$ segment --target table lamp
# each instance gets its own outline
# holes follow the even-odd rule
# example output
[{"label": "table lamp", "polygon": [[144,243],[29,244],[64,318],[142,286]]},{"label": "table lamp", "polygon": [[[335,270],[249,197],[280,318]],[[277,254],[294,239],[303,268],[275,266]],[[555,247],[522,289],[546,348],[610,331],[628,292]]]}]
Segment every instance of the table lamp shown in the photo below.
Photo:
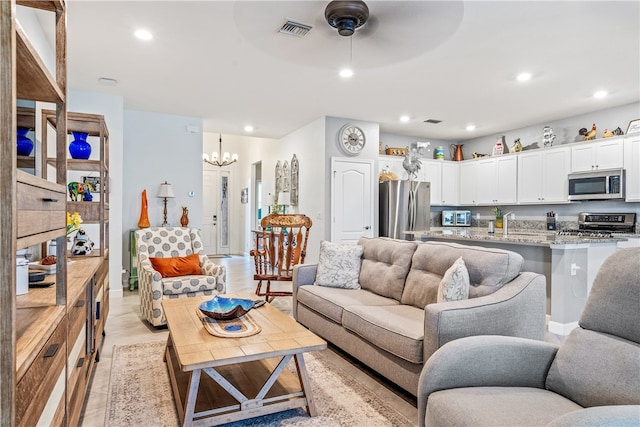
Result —
[{"label": "table lamp", "polygon": [[290,193],[288,192],[280,192],[278,195],[278,204],[283,206],[283,214],[286,214],[286,207],[290,205],[291,204],[290,199]]},{"label": "table lamp", "polygon": [[168,226],[167,217],[167,199],[176,197],[173,192],[171,184],[166,181],[161,184],[156,197],[164,199],[164,212],[163,210],[164,220],[162,226]]}]

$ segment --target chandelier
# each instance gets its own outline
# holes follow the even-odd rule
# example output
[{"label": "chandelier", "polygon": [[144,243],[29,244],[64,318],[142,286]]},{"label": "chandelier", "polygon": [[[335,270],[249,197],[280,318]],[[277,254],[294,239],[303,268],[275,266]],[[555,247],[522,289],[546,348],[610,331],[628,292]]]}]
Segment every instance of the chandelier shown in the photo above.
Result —
[{"label": "chandelier", "polygon": [[[222,167],[230,165],[238,161],[238,155],[234,153],[232,156],[229,152],[222,152],[222,144],[221,133],[219,139],[219,151],[217,152],[213,151],[210,160],[208,154],[203,154],[203,160],[204,162],[215,166]],[[222,156],[221,160],[219,157],[219,152]]]}]

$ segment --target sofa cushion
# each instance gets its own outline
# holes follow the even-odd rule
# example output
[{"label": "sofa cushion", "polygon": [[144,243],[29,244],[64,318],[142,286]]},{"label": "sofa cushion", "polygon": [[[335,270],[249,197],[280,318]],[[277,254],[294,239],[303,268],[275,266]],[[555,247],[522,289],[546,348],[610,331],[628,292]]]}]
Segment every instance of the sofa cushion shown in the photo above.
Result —
[{"label": "sofa cushion", "polygon": [[618,336],[640,344],[640,270],[639,266],[640,254],[640,248],[627,248],[619,250],[612,255],[603,263],[596,276],[586,304],[581,316],[579,323],[582,328]]},{"label": "sofa cushion", "polygon": [[[190,275],[188,276],[172,277],[162,278],[161,281],[164,295],[171,295],[196,292],[201,291],[211,291],[216,290],[220,291],[223,289],[218,289],[215,276]],[[223,287],[222,283],[219,287]]]},{"label": "sofa cushion", "polygon": [[319,260],[314,285],[342,288],[351,289],[360,289],[359,276],[363,251],[362,246],[356,245],[344,245],[323,240],[320,245]]},{"label": "sofa cushion", "polygon": [[383,296],[395,299],[400,302],[406,278],[410,268],[413,254],[417,245],[415,242],[403,241],[385,238],[363,238],[359,239],[358,244],[364,247],[364,252],[359,281],[362,288]]},{"label": "sofa cushion", "polygon": [[559,395],[542,389],[522,387],[467,387],[437,391],[429,395],[425,418],[426,425],[445,426],[544,426],[556,418],[570,412],[582,409],[579,405]]},{"label": "sofa cushion", "polygon": [[297,302],[302,304],[332,320],[340,324],[342,323],[343,313],[343,308],[347,306],[360,304],[371,306],[398,305],[400,303],[393,299],[384,297],[363,289],[345,289],[306,285],[297,288]]},{"label": "sofa cushion", "polygon": [[[562,395],[585,407],[612,405],[640,405],[640,345],[608,334],[578,328],[573,331],[560,348],[547,375],[546,388]],[[602,358],[597,355],[607,355]]]},{"label": "sofa cushion", "polygon": [[455,243],[430,241],[418,244],[412,259],[411,268],[408,274],[401,302],[420,308],[437,301],[437,291],[441,278],[458,257],[462,257],[468,270],[471,286],[468,296],[473,297],[490,294],[515,278],[520,272],[524,260],[520,254],[510,251],[498,249],[463,245]]},{"label": "sofa cushion", "polygon": [[464,261],[461,256],[454,263],[445,273],[439,285],[437,297],[437,303],[443,302],[463,300],[468,299],[469,293],[469,275],[465,265]]},{"label": "sofa cushion", "polygon": [[424,311],[408,305],[367,306],[363,305],[351,305],[344,308],[342,323],[345,328],[359,335],[373,344],[394,355],[413,363],[423,363],[424,315]]}]

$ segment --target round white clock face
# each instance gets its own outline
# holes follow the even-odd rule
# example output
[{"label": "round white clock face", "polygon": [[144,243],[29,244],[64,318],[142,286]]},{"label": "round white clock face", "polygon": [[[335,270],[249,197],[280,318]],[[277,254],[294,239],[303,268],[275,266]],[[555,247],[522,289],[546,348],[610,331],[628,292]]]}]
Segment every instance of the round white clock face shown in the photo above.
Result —
[{"label": "round white clock face", "polygon": [[364,132],[359,127],[349,124],[347,124],[340,130],[338,143],[343,152],[348,155],[358,155],[363,149],[366,142]]}]

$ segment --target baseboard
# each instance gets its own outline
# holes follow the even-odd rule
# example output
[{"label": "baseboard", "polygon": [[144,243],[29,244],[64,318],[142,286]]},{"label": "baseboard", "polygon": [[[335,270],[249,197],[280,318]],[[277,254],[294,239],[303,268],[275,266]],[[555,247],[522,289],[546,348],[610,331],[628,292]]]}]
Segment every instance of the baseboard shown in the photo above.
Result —
[{"label": "baseboard", "polygon": [[549,332],[558,335],[569,335],[572,330],[578,327],[578,322],[571,322],[565,324],[553,321],[548,321],[548,328]]}]

